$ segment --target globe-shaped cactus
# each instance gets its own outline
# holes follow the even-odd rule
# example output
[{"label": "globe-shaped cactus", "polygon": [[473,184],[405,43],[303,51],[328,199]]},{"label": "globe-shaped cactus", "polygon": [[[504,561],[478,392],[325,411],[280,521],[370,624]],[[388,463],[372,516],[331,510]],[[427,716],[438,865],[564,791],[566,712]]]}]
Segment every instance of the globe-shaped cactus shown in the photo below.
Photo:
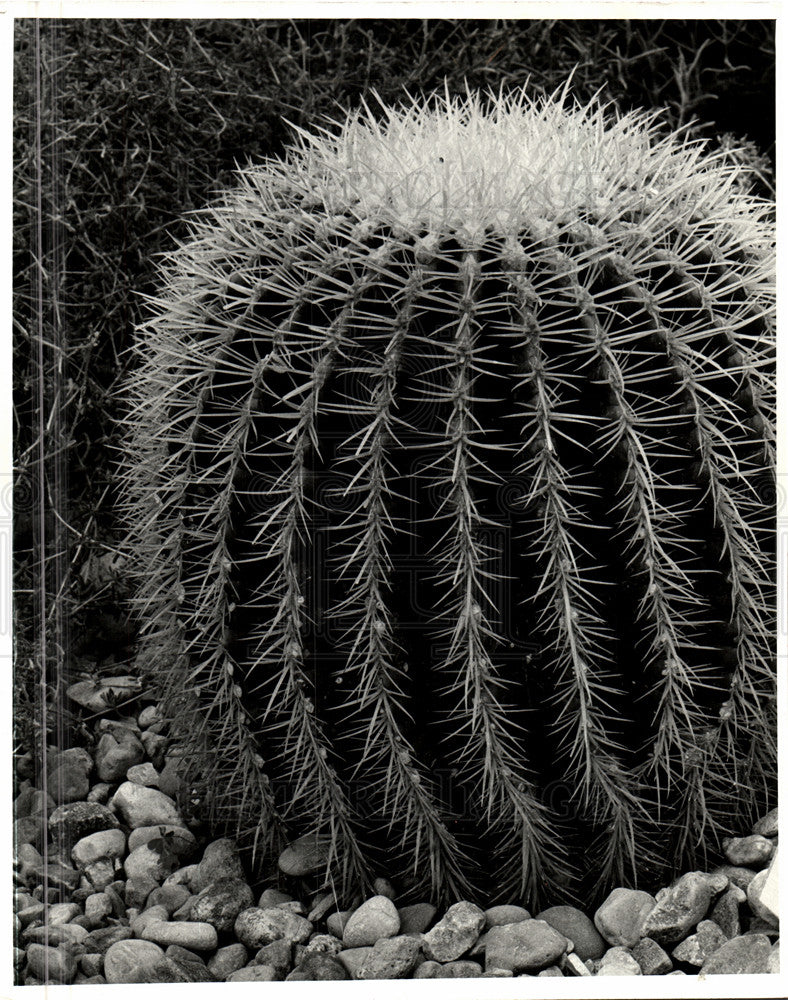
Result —
[{"label": "globe-shaped cactus", "polygon": [[273,857],[289,837],[309,834],[324,847],[323,874],[347,895],[379,874],[400,872],[415,896],[527,901],[571,895],[588,879],[601,890],[616,883],[645,885],[695,856],[771,796],[776,755],[773,569],[773,206],[751,194],[742,158],[660,128],[658,116],[573,103],[564,92],[549,98],[468,96],[358,113],[299,139],[285,157],[240,170],[236,187],[192,220],[191,234],[163,262],[161,288],[138,335],[122,479],[141,630],[139,664],[158,684],[200,813],[217,829],[233,830],[258,858]]}]

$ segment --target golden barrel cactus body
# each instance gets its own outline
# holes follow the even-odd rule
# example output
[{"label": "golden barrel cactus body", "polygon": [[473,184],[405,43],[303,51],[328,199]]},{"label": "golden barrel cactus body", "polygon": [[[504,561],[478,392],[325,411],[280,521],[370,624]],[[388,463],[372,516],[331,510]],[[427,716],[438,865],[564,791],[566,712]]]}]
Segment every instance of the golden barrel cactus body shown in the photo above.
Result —
[{"label": "golden barrel cactus body", "polygon": [[315,833],[328,844],[325,873],[348,893],[384,870],[408,872],[413,894],[500,899],[570,896],[586,875],[601,886],[651,878],[686,860],[770,794],[775,770],[773,538],[774,282],[772,206],[750,195],[740,162],[677,134],[661,134],[655,117],[571,104],[565,93],[549,99],[467,97],[355,115],[334,129],[303,137],[285,158],[240,170],[237,187],[194,220],[192,236],[169,255],[149,322],[139,331],[123,480],[141,623],[140,665],[157,680],[208,819],[237,833],[264,858],[294,834]]}]

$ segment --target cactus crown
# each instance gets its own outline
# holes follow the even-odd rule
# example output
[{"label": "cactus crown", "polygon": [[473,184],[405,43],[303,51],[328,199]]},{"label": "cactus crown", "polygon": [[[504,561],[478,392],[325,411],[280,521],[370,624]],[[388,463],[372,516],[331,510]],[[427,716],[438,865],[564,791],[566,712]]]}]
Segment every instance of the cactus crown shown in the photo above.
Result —
[{"label": "cactus crown", "polygon": [[162,288],[138,337],[122,477],[141,628],[140,663],[157,681],[209,821],[230,826],[265,859],[295,832],[326,838],[325,876],[347,894],[396,861],[415,892],[494,899],[570,895],[586,876],[601,890],[613,882],[657,879],[770,795],[775,766],[773,619],[773,207],[749,194],[741,162],[678,133],[662,134],[656,115],[615,113],[598,102],[571,106],[565,92],[535,101],[524,94],[419,102],[375,116],[368,109],[296,143],[286,157],[240,170],[237,187],[192,220],[192,234],[163,262]]}]

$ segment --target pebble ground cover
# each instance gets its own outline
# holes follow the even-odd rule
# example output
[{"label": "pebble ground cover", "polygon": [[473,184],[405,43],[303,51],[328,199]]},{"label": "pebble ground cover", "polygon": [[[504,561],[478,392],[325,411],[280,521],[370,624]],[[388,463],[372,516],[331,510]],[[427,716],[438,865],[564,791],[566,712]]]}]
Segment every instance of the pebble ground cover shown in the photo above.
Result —
[{"label": "pebble ground cover", "polygon": [[[484,977],[564,977],[775,973],[779,971],[779,922],[763,893],[777,843],[777,810],[760,818],[753,828],[710,848],[722,862],[706,871],[690,871],[652,893],[618,885],[593,910],[561,905],[535,912],[522,897],[484,910],[467,899],[439,909],[427,901],[398,904],[399,886],[381,871],[369,896],[340,911],[334,893],[314,880],[326,847],[306,838],[290,843],[263,880],[251,881],[231,838],[212,839],[198,821],[186,819],[176,803],[181,793],[182,761],[151,701],[142,700],[137,679],[123,675],[99,684],[78,681],[69,695],[88,720],[90,747],[48,748],[49,784],[37,787],[32,754],[17,760],[18,792],[14,806],[17,849],[14,879],[15,970],[17,984],[161,983]],[[109,700],[124,700],[122,711],[107,709]]]}]

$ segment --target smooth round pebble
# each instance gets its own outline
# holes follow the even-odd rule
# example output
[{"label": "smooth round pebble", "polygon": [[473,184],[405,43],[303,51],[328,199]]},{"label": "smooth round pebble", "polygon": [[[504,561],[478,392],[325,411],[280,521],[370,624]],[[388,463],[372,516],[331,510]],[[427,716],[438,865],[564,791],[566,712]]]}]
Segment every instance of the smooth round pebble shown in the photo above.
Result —
[{"label": "smooth round pebble", "polygon": [[400,918],[394,903],[386,896],[378,895],[370,898],[352,913],[344,928],[342,936],[344,945],[350,948],[374,945],[378,940],[395,936],[400,930]]},{"label": "smooth round pebble", "polygon": [[210,924],[204,922],[188,921],[178,921],[174,922],[154,921],[147,925],[142,933],[143,938],[159,945],[178,945],[185,948],[201,951],[207,951],[215,949],[218,944],[218,937],[216,928]]},{"label": "smooth round pebble", "polygon": [[602,937],[612,946],[631,947],[643,936],[642,926],[645,919],[656,905],[656,898],[643,891],[622,887],[614,888],[594,914],[593,922]]},{"label": "smooth round pebble", "polygon": [[488,929],[492,926],[519,922],[531,918],[529,911],[522,907],[517,905],[499,905],[489,908],[484,911],[485,921],[484,929]]},{"label": "smooth round pebble", "polygon": [[488,930],[485,953],[485,964],[486,968],[509,969],[516,975],[525,972],[535,972],[555,963],[568,949],[568,941],[564,936],[543,920],[530,919],[516,923],[494,926]]},{"label": "smooth round pebble", "polygon": [[536,919],[545,921],[557,931],[573,942],[575,953],[583,960],[600,958],[608,948],[607,944],[600,934],[590,917],[577,908],[569,905],[558,905],[547,909],[536,915]]},{"label": "smooth round pebble", "polygon": [[177,865],[177,861],[175,855],[167,851],[162,841],[152,841],[143,844],[129,853],[124,861],[124,868],[127,878],[138,880],[149,880],[158,885],[170,874]]},{"label": "smooth round pebble", "polygon": [[149,977],[151,968],[164,960],[164,950],[154,943],[140,938],[117,941],[108,948],[104,957],[104,976],[109,984],[145,983],[150,981]]},{"label": "smooth round pebble", "polygon": [[754,826],[752,832],[759,835],[767,837],[776,837],[779,831],[778,822],[778,810],[776,807],[760,819]]},{"label": "smooth round pebble", "polygon": [[400,920],[400,934],[417,933],[425,933],[437,913],[437,909],[433,904],[427,903],[418,903],[398,908]]},{"label": "smooth round pebble", "polygon": [[218,949],[207,963],[208,970],[220,981],[226,980],[230,975],[246,966],[248,959],[248,951],[242,943],[237,942]]},{"label": "smooth round pebble", "polygon": [[28,968],[36,976],[43,981],[53,983],[71,983],[77,972],[77,962],[72,952],[66,944],[56,947],[47,946],[39,943],[32,943],[26,949]]},{"label": "smooth round pebble", "polygon": [[160,790],[140,785],[127,781],[122,783],[111,800],[111,806],[120,813],[127,825],[133,829],[161,824],[184,827],[184,821],[174,801]]},{"label": "smooth round pebble", "polygon": [[768,972],[772,943],[766,935],[759,934],[742,935],[725,942],[705,960],[700,970],[700,975],[727,974],[756,974]]},{"label": "smooth round pebble", "polygon": [[126,834],[120,829],[108,829],[89,834],[78,841],[71,850],[71,859],[77,867],[84,868],[102,858],[119,858],[123,856],[127,848]]},{"label": "smooth round pebble", "polygon": [[180,858],[186,857],[196,849],[196,839],[193,833],[184,827],[168,824],[161,824],[152,826],[139,827],[131,831],[128,840],[128,850],[132,851],[139,847],[156,840],[164,839],[168,848]]},{"label": "smooth round pebble", "polygon": [[145,762],[133,765],[126,772],[126,778],[130,781],[148,787],[158,787],[158,773],[151,762],[145,760]]},{"label": "smooth round pebble", "polygon": [[754,867],[759,868],[767,865],[774,852],[774,845],[772,841],[765,837],[755,834],[745,837],[723,839],[723,850],[728,861],[735,866]]}]

